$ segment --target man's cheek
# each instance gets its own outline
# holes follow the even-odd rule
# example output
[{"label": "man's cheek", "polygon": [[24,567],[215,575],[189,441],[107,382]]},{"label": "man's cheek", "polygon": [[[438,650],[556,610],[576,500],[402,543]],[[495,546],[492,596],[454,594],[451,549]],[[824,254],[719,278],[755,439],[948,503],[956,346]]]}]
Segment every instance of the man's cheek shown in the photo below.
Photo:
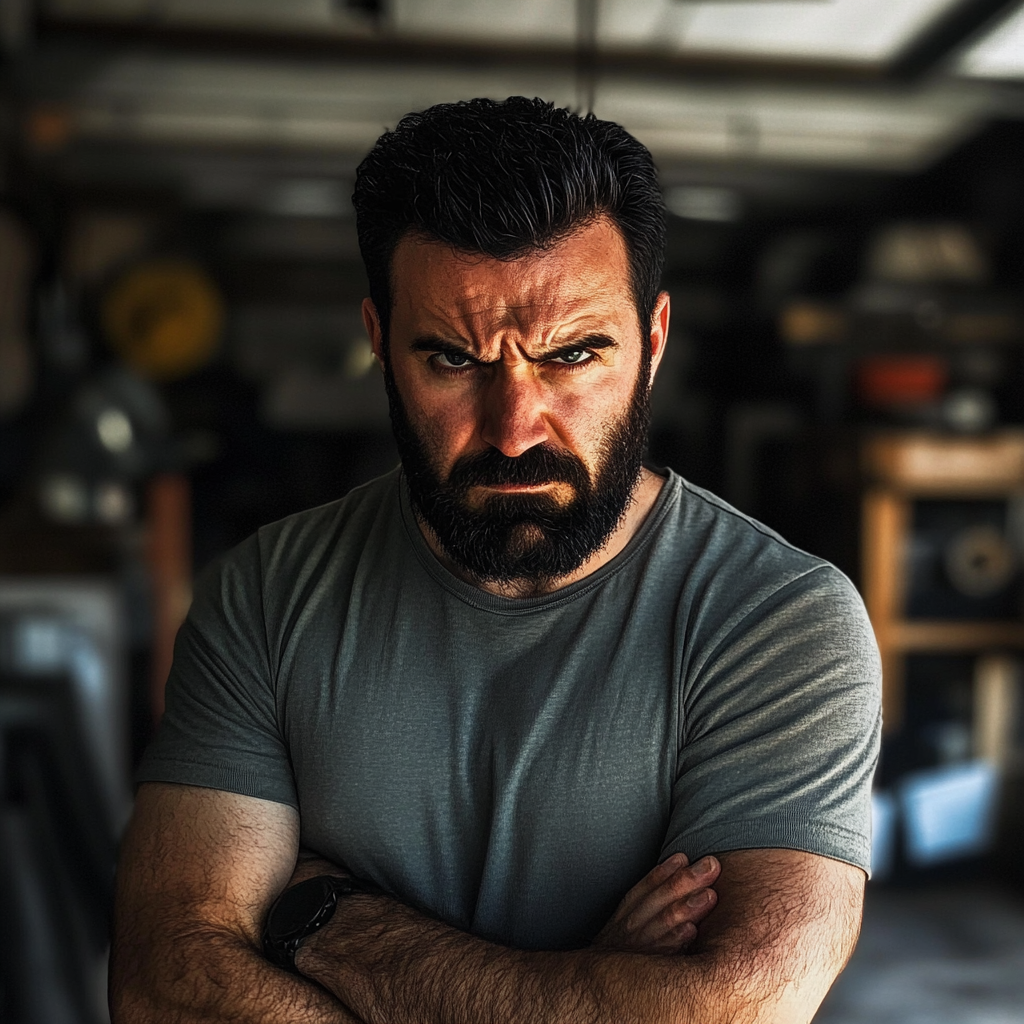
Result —
[{"label": "man's cheek", "polygon": [[435,470],[441,479],[447,480],[452,468],[459,459],[486,449],[487,445],[480,440],[477,425],[467,409],[449,405],[426,415],[421,424],[413,423],[428,453]]}]

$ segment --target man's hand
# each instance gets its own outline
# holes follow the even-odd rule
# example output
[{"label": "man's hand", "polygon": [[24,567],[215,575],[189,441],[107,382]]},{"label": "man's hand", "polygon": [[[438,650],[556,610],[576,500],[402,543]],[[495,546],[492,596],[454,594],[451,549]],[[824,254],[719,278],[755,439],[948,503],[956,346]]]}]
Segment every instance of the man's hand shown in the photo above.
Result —
[{"label": "man's hand", "polygon": [[697,936],[697,926],[717,904],[717,895],[712,886],[718,877],[721,867],[715,857],[707,856],[691,866],[686,856],[678,852],[655,867],[627,893],[609,921],[593,941],[593,947],[647,953],[673,954],[683,951]]}]

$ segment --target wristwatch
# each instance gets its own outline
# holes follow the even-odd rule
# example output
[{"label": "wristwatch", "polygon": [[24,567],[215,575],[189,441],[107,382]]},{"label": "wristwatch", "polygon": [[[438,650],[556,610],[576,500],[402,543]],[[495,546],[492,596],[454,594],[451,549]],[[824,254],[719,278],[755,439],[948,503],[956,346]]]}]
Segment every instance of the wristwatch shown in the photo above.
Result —
[{"label": "wristwatch", "polygon": [[303,941],[328,923],[334,915],[339,898],[355,893],[380,894],[383,890],[374,884],[356,878],[322,875],[307,880],[285,890],[277,899],[268,913],[262,935],[263,952],[273,964],[296,973],[295,956]]}]

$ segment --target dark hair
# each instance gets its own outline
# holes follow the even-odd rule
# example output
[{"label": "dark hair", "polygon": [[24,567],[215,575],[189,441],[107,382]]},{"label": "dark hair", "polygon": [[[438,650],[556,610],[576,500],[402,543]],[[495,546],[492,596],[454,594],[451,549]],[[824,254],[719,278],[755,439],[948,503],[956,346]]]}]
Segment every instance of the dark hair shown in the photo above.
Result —
[{"label": "dark hair", "polygon": [[664,259],[666,212],[650,151],[618,124],[555,107],[553,103],[516,96],[500,102],[484,99],[442,104],[405,116],[393,131],[385,132],[358,168],[353,199],[361,252],[386,343],[391,309],[391,262],[396,245],[410,230],[446,243],[459,250],[509,260],[551,247],[573,231],[604,214],[622,231],[629,260],[631,285],[644,340],[650,345],[646,326],[653,316]]}]

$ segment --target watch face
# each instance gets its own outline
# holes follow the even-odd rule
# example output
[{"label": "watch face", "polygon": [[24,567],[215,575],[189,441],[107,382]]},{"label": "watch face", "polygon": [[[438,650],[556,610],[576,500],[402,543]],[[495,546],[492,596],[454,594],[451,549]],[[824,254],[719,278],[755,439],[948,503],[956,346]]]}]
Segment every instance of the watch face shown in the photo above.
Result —
[{"label": "watch face", "polygon": [[289,890],[274,908],[270,924],[274,934],[281,937],[305,932],[311,922],[319,916],[325,904],[333,895],[333,890],[318,877],[300,884]]}]

